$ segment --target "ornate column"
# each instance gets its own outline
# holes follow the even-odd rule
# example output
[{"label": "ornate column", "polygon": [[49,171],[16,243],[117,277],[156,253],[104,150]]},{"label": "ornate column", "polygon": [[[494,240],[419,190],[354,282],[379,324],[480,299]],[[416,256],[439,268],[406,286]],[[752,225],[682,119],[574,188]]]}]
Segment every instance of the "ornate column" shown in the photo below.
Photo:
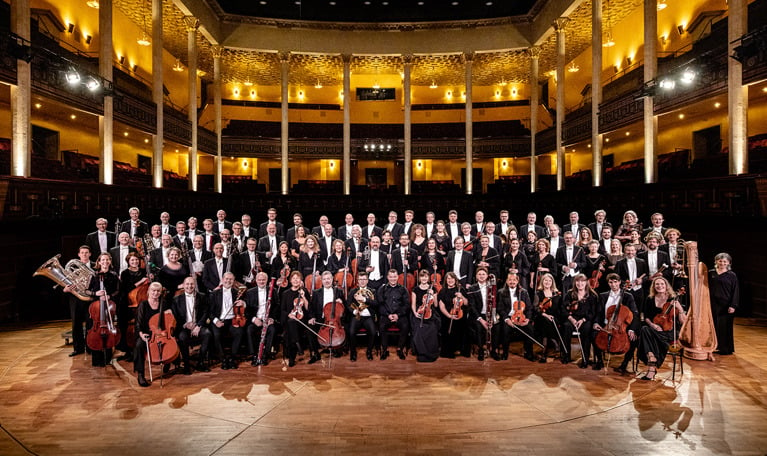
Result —
[{"label": "ornate column", "polygon": [[[728,58],[728,98],[729,132],[728,139],[729,151],[729,174],[741,174],[748,173],[748,132],[747,128],[748,96],[748,86],[743,84],[742,63],[732,58]],[[734,47],[738,44],[737,40],[748,31],[748,2],[744,0],[729,0],[728,31],[728,55],[734,55]]]},{"label": "ornate column", "polygon": [[[288,98],[289,76],[290,55],[289,51],[280,53],[281,75],[281,194],[287,195],[289,191],[289,176],[288,157],[289,109]],[[351,94],[345,93],[344,98],[348,98]]]},{"label": "ornate column", "polygon": [[411,110],[412,106],[411,87],[411,75],[413,56],[409,54],[403,56],[403,73],[404,71],[403,86],[404,114],[404,195],[411,195],[412,175],[412,127]]},{"label": "ornate column", "polygon": [[153,138],[152,181],[153,188],[163,188],[163,153],[164,131],[164,98],[163,83],[164,75],[162,63],[163,53],[163,36],[162,29],[163,19],[162,0],[152,0],[152,97],[156,107],[156,133]]},{"label": "ornate column", "polygon": [[343,189],[344,195],[351,195],[351,142],[350,119],[350,101],[351,97],[350,82],[350,72],[351,54],[342,54],[343,66],[343,159],[343,165],[342,169],[343,179]]},{"label": "ornate column", "polygon": [[563,142],[563,126],[565,114],[565,58],[565,30],[568,23],[569,19],[565,17],[560,17],[555,21],[554,26],[557,33],[557,39],[556,43],[557,47],[556,72],[557,78],[556,107],[556,138],[557,160],[557,191],[564,190],[566,165],[565,160],[565,148]]},{"label": "ornate column", "polygon": [[[657,181],[658,168],[657,161],[657,145],[658,123],[657,118],[654,114],[654,99],[648,95],[644,100],[644,115],[643,119],[644,141],[644,160],[645,170],[644,183],[653,183]],[[653,0],[644,0],[644,7],[644,60],[644,82],[647,83],[656,78],[657,74],[657,2]]]},{"label": "ornate column", "polygon": [[[31,173],[31,68],[29,63],[22,59],[17,59],[17,79],[16,84],[11,86],[12,138],[11,175],[20,177],[30,177]],[[14,33],[28,42],[31,38],[30,22],[30,0],[19,0],[11,2],[11,26]]]},{"label": "ornate column", "polygon": [[[103,100],[103,115],[99,117],[99,140],[100,150],[99,173],[99,182],[108,185],[113,184],[113,128],[114,118],[113,97],[104,95]],[[100,35],[99,58],[99,75],[105,80],[112,81],[113,70],[112,11],[112,0],[100,1],[99,16],[99,31]]]},{"label": "ornate column", "polygon": [[222,92],[221,69],[221,58],[224,52],[224,47],[217,45],[211,47],[211,50],[214,61],[214,82],[213,86],[214,94],[214,125],[217,141],[217,152],[215,157],[214,186],[214,191],[221,194],[223,190],[222,183]]},{"label": "ornate column", "polygon": [[188,43],[188,76],[189,94],[188,117],[191,123],[191,146],[188,157],[188,188],[193,191],[197,191],[197,177],[198,173],[197,164],[198,139],[197,130],[197,48],[196,35],[199,25],[199,21],[192,16],[185,16],[184,21],[186,26]]},{"label": "ornate column", "polygon": [[472,90],[472,66],[474,53],[465,53],[462,55],[465,68],[465,81],[466,91],[465,112],[465,146],[466,150],[465,165],[466,169],[465,173],[465,194],[470,195],[473,193],[473,147]]},{"label": "ornate column", "polygon": [[539,59],[541,51],[540,47],[533,46],[527,49],[527,52],[530,57],[530,111],[530,133],[531,137],[530,178],[531,178],[530,189],[531,193],[535,193],[537,189],[538,183],[536,149],[536,137],[538,122],[539,94],[538,87]]},{"label": "ornate column", "polygon": [[602,100],[601,74],[602,68],[602,0],[592,0],[592,80],[591,84],[592,98],[592,107],[591,111],[592,131],[591,137],[592,151],[592,186],[597,187],[602,186],[603,178],[602,137],[599,128],[599,106]]}]

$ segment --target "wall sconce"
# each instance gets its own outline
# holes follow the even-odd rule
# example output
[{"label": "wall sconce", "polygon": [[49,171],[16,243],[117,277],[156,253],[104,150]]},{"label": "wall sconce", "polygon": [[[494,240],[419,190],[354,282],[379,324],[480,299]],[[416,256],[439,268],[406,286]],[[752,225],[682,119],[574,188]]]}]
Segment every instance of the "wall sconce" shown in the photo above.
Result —
[{"label": "wall sconce", "polygon": [[504,159],[501,163],[502,168],[506,168],[508,167],[508,163],[507,160]]},{"label": "wall sconce", "polygon": [[448,90],[446,93],[446,98],[451,99],[453,94],[451,90]]},{"label": "wall sconce", "polygon": [[335,162],[331,161],[329,163],[329,167],[331,170],[334,169],[335,165]]},{"label": "wall sconce", "polygon": [[423,164],[421,160],[418,160],[416,163],[416,167],[420,169],[423,167]]},{"label": "wall sconce", "polygon": [[235,97],[239,97],[240,93],[240,91],[239,87],[235,87],[233,90],[233,94]]},{"label": "wall sconce", "polygon": [[664,47],[667,43],[667,39],[666,35],[663,35],[660,37],[661,43]]},{"label": "wall sconce", "polygon": [[250,98],[255,99],[256,97],[256,90],[254,89],[253,88],[250,92]]},{"label": "wall sconce", "polygon": [[86,35],[85,39],[85,43],[86,45],[90,45],[93,37],[90,35]]},{"label": "wall sconce", "polygon": [[297,94],[299,99],[303,99],[304,98],[304,94],[303,90],[299,90]]},{"label": "wall sconce", "polygon": [[685,29],[684,25],[681,25],[681,24],[677,26],[677,30],[680,36],[684,34],[685,33]]},{"label": "wall sconce", "polygon": [[501,96],[501,90],[496,90],[495,93],[495,98],[500,98]]},{"label": "wall sconce", "polygon": [[514,98],[517,94],[518,93],[516,88],[515,87],[511,89],[511,94]]},{"label": "wall sconce", "polygon": [[73,33],[75,28],[75,25],[73,23],[69,23],[67,26],[67,32],[69,33]]},{"label": "wall sconce", "polygon": [[245,168],[247,168],[249,164],[248,163],[247,159],[244,159],[242,163],[242,167]]},{"label": "wall sconce", "polygon": [[626,59],[627,67],[630,67],[632,63],[632,58],[629,56],[627,56]]},{"label": "wall sconce", "polygon": [[118,58],[120,64],[123,65],[125,63],[125,59],[126,59],[124,55],[119,56],[119,60]]},{"label": "wall sconce", "polygon": [[135,72],[137,71],[138,67],[138,65],[137,64],[133,64],[131,68],[132,71]]}]

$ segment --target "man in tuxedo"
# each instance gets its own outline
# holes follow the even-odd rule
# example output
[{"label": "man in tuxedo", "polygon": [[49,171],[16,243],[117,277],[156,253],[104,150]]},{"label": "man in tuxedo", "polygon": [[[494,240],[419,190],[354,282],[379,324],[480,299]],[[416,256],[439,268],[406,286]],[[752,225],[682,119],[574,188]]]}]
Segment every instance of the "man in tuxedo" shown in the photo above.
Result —
[{"label": "man in tuxedo", "polygon": [[259,239],[267,234],[267,225],[271,224],[275,225],[276,229],[276,236],[284,237],[285,233],[283,224],[277,220],[277,210],[274,208],[269,208],[267,211],[267,220],[260,225],[259,230]]},{"label": "man in tuxedo", "polygon": [[129,210],[129,220],[122,223],[120,232],[127,232],[131,240],[135,239],[137,237],[142,237],[149,232],[149,228],[146,222],[139,220],[140,212],[137,207],[131,207]]},{"label": "man in tuxedo", "polygon": [[209,315],[209,308],[208,301],[202,293],[197,292],[195,279],[191,277],[186,277],[183,282],[184,293],[174,298],[171,307],[173,315],[177,323],[174,335],[177,341],[183,364],[183,373],[189,376],[192,372],[190,361],[190,347],[196,344],[200,345],[198,362],[196,368],[200,371],[206,372],[210,370],[207,364],[207,356],[211,333],[207,326],[207,322]]},{"label": "man in tuxedo", "polygon": [[476,211],[475,216],[475,223],[471,225],[471,235],[475,237],[479,237],[480,235],[485,233],[484,213],[481,211]]},{"label": "man in tuxedo", "polygon": [[90,248],[90,261],[95,261],[99,254],[103,252],[109,252],[116,242],[116,233],[107,230],[108,223],[105,218],[98,218],[96,221],[96,226],[97,230],[87,235],[85,239],[85,244]]},{"label": "man in tuxedo", "polygon": [[380,238],[382,233],[383,229],[375,224],[376,218],[372,212],[367,215],[367,225],[362,230],[362,238],[370,241],[374,235]]},{"label": "man in tuxedo", "polygon": [[595,239],[600,240],[602,239],[602,232],[603,228],[608,227],[612,228],[612,224],[606,221],[606,211],[600,209],[594,212],[595,221],[589,224],[588,227],[592,233],[592,237]]},{"label": "man in tuxedo", "polygon": [[[619,312],[620,306],[624,306],[630,310],[633,316],[633,319],[627,330],[630,346],[629,350],[624,356],[620,366],[613,369],[617,372],[623,374],[627,373],[627,366],[633,357],[636,346],[638,343],[638,334],[640,325],[639,312],[632,294],[622,290],[620,275],[613,273],[607,274],[607,280],[610,290],[599,294],[599,305],[595,315],[593,326],[592,337],[595,341],[597,335],[608,325],[607,314],[610,308],[614,308],[613,312]],[[595,363],[592,369],[597,370],[604,368],[603,357],[603,351],[593,342]]]},{"label": "man in tuxedo", "polygon": [[645,239],[647,250],[638,254],[637,257],[645,261],[647,264],[649,278],[646,283],[649,288],[649,282],[662,266],[666,265],[665,270],[660,274],[671,284],[673,280],[673,271],[671,259],[668,253],[659,249],[661,240],[661,236],[655,232],[650,232]]},{"label": "man in tuxedo", "polygon": [[242,223],[238,221],[233,223],[231,236],[231,240],[234,246],[239,253],[245,250],[245,240],[248,238],[243,234]]},{"label": "man in tuxedo", "polygon": [[501,210],[499,214],[500,221],[496,225],[496,229],[499,230],[499,234],[506,235],[508,238],[508,231],[513,225],[510,219],[508,210]]},{"label": "man in tuxedo", "polygon": [[350,252],[350,260],[355,258],[359,260],[364,251],[368,244],[366,240],[362,238],[362,230],[360,226],[355,224],[353,225],[351,233],[352,237],[345,242],[347,248]]},{"label": "man in tuxedo", "polygon": [[579,214],[575,211],[571,211],[569,217],[570,223],[564,225],[563,229],[564,233],[568,232],[572,232],[575,238],[576,243],[580,240],[580,229],[587,227],[584,225],[579,223]]},{"label": "man in tuxedo", "polygon": [[426,222],[424,223],[424,227],[426,231],[425,236],[428,240],[432,235],[435,231],[436,227],[435,221],[436,219],[435,213],[431,211],[428,211],[425,216]]},{"label": "man in tuxedo", "polygon": [[396,249],[392,251],[390,267],[398,272],[398,274],[406,273],[411,274],[418,270],[418,255],[417,251],[409,247],[409,237],[406,233],[402,233],[399,238],[399,245]]},{"label": "man in tuxedo", "polygon": [[490,351],[495,352],[500,338],[501,328],[500,324],[493,324],[491,311],[488,305],[489,303],[491,288],[488,281],[488,270],[482,266],[476,269],[476,282],[468,287],[465,293],[469,300],[469,324],[473,329],[475,341],[478,347],[478,360],[482,362],[485,358],[485,350],[487,343],[487,331],[491,331],[491,347],[486,347]]},{"label": "man in tuxedo", "polygon": [[458,222],[458,215],[456,210],[450,210],[448,216],[448,222],[446,223],[445,228],[451,240],[451,243],[454,242],[455,238],[462,234],[461,227],[461,223]]},{"label": "man in tuxedo", "polygon": [[202,279],[205,289],[210,293],[216,289],[221,285],[227,265],[227,258],[223,257],[224,249],[222,243],[216,243],[213,248],[213,253],[214,257],[206,261],[203,266]]},{"label": "man in tuxedo", "polygon": [[345,224],[337,229],[338,234],[338,238],[345,242],[352,237],[352,232],[353,224],[354,220],[352,214],[348,213],[345,216]]},{"label": "man in tuxedo", "polygon": [[212,251],[213,246],[221,241],[220,236],[214,230],[214,222],[210,219],[205,219],[203,222],[203,226],[204,230],[202,234],[204,241],[204,248],[209,251]]},{"label": "man in tuxedo", "polygon": [[527,216],[527,224],[521,226],[519,230],[519,237],[526,240],[528,231],[534,231],[538,239],[545,237],[545,231],[543,227],[536,224],[537,216],[534,212],[529,212]]},{"label": "man in tuxedo", "polygon": [[256,278],[255,273],[260,272],[263,268],[257,249],[257,241],[253,238],[248,238],[245,244],[245,250],[239,254],[238,259],[236,262],[237,268],[236,277],[240,278],[242,283],[250,286],[254,283]]},{"label": "man in tuxedo", "polygon": [[564,241],[565,245],[559,248],[556,253],[555,259],[559,269],[565,276],[561,279],[562,285],[561,289],[565,291],[570,290],[572,283],[572,278],[579,273],[585,268],[587,262],[583,248],[575,245],[575,234],[567,230],[564,234]]},{"label": "man in tuxedo", "polygon": [[472,253],[463,251],[464,245],[464,241],[461,236],[457,236],[454,240],[454,249],[447,253],[445,272],[455,272],[461,284],[464,288],[474,275],[474,267]]},{"label": "man in tuxedo", "polygon": [[390,232],[392,236],[392,242],[396,243],[399,239],[399,235],[404,232],[404,226],[397,222],[398,216],[395,211],[390,211],[388,217],[389,223],[384,226],[383,229]]},{"label": "man in tuxedo", "polygon": [[128,266],[126,258],[129,252],[136,252],[136,249],[130,245],[131,238],[129,232],[121,232],[118,236],[119,245],[110,249],[109,252],[112,258],[112,265],[119,278],[119,276]]},{"label": "man in tuxedo", "polygon": [[320,254],[319,259],[327,266],[328,257],[332,254],[332,245],[336,238],[333,236],[334,231],[333,227],[330,223],[326,223],[323,227],[324,232],[322,236],[318,238],[318,241],[320,249]]},{"label": "man in tuxedo", "polygon": [[292,245],[292,241],[296,238],[296,231],[298,227],[303,225],[303,216],[299,213],[293,213],[293,226],[287,230],[286,239],[289,245]]},{"label": "man in tuxedo", "polygon": [[[211,292],[210,299],[210,307],[211,329],[213,334],[215,351],[218,358],[222,360],[222,369],[237,369],[238,365],[238,360],[237,360],[242,338],[245,333],[245,327],[235,327],[232,323],[234,316],[234,306],[246,306],[245,301],[239,300],[235,301],[237,294],[237,290],[233,288],[234,280],[234,274],[227,272],[223,274],[221,287]],[[225,357],[222,342],[223,334],[228,334],[232,337],[231,348],[231,355]],[[214,251],[221,245],[217,244]]]},{"label": "man in tuxedo", "polygon": [[661,245],[665,243],[665,237],[667,228],[663,226],[664,220],[664,216],[660,213],[657,212],[651,215],[651,226],[643,230],[642,237],[645,238],[652,232],[660,235],[660,243]]},{"label": "man in tuxedo", "polygon": [[192,249],[193,243],[192,238],[187,234],[186,229],[186,224],[182,221],[177,222],[175,227],[176,233],[172,238],[173,244],[182,250],[182,252],[188,250]]},{"label": "man in tuxedo", "polygon": [[643,303],[644,299],[643,282],[648,279],[649,271],[645,261],[636,257],[636,246],[632,244],[627,244],[624,248],[624,258],[620,260],[616,263],[615,272],[624,284],[628,283],[630,287],[628,291],[634,298],[635,303]]},{"label": "man in tuxedo", "polygon": [[363,271],[367,272],[369,279],[369,287],[375,291],[384,283],[386,271],[390,270],[387,256],[379,250],[381,242],[379,236],[373,236],[369,242],[370,249],[368,259],[363,255],[358,262],[358,271]]},{"label": "man in tuxedo", "polygon": [[611,248],[613,229],[611,226],[603,226],[599,242],[600,242],[600,247],[599,252],[604,255],[608,255],[611,251]]},{"label": "man in tuxedo", "polygon": [[411,234],[411,230],[414,223],[413,224],[414,215],[414,211],[413,211],[409,209],[404,212],[405,220],[403,224],[403,232],[409,235]]},{"label": "man in tuxedo", "polygon": [[[312,233],[313,233],[319,238],[323,237],[325,232],[324,227],[328,222],[329,221],[327,216],[326,215],[322,215],[319,219],[319,225],[312,228]],[[333,230],[332,234],[335,238],[335,230]]]},{"label": "man in tuxedo", "polygon": [[[271,355],[274,336],[276,332],[274,322],[279,319],[280,309],[275,287],[270,290],[268,275],[264,272],[259,272],[255,278],[256,286],[247,291],[245,295],[247,324],[246,328],[248,351],[252,358],[251,364],[255,366],[268,364]],[[259,358],[260,341],[264,330],[267,330],[264,339],[264,347],[262,358]]]},{"label": "man in tuxedo", "polygon": [[151,251],[150,256],[150,263],[159,268],[163,266],[167,263],[168,259],[167,260],[168,249],[173,246],[172,237],[166,233],[161,236],[161,243],[160,247],[155,249]]},{"label": "man in tuxedo", "polygon": [[550,251],[555,256],[560,247],[564,246],[564,240],[562,236],[560,236],[560,227],[556,224],[552,224],[549,229],[550,235],[548,239],[550,247]]},{"label": "man in tuxedo", "polygon": [[495,234],[496,230],[496,225],[493,221],[488,221],[485,225],[485,232],[488,238],[489,246],[493,248],[498,252],[500,265],[502,265],[504,260],[504,256],[508,249],[507,245],[503,245],[500,237]]},{"label": "man in tuxedo", "polygon": [[172,238],[177,232],[175,227],[170,224],[170,216],[168,212],[162,212],[160,215],[161,224],[160,225],[161,230],[161,234],[170,234]]},{"label": "man in tuxedo", "polygon": [[193,238],[195,235],[204,233],[204,231],[198,227],[198,221],[196,217],[190,217],[187,221],[187,229],[189,236]]},{"label": "man in tuxedo", "polygon": [[216,215],[217,219],[213,224],[213,233],[219,234],[225,229],[229,229],[231,232],[232,222],[227,220],[226,219],[226,212],[223,210],[218,210]]},{"label": "man in tuxedo", "polygon": [[267,274],[271,274],[271,264],[273,260],[278,254],[278,246],[283,240],[283,238],[277,234],[277,228],[275,224],[268,224],[266,227],[266,234],[259,239],[256,249],[259,259],[263,259],[261,266]]},{"label": "man in tuxedo", "polygon": [[251,238],[258,239],[258,232],[257,228],[252,225],[252,220],[250,214],[243,214],[241,218],[242,234],[245,239]]},{"label": "man in tuxedo", "polygon": [[204,240],[202,235],[198,234],[194,236],[192,243],[192,248],[190,251],[190,255],[192,255],[192,264],[197,280],[197,290],[207,290],[202,281],[202,274],[205,262],[213,258],[213,252],[204,249]]}]

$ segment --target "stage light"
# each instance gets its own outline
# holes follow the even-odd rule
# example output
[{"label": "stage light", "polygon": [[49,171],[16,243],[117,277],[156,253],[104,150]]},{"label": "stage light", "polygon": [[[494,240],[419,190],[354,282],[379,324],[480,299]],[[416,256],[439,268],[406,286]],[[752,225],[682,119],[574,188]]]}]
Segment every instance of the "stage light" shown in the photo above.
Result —
[{"label": "stage light", "polygon": [[695,79],[696,73],[690,69],[685,69],[680,79],[681,82],[688,85],[692,83]]},{"label": "stage light", "polygon": [[659,82],[659,86],[664,89],[669,90],[673,89],[675,86],[675,82],[672,80],[668,79],[664,79]]},{"label": "stage light", "polygon": [[86,88],[87,88],[91,91],[94,91],[98,89],[101,85],[98,80],[97,80],[93,77],[89,77],[85,84]]},{"label": "stage light", "polygon": [[73,69],[68,70],[65,76],[67,81],[67,82],[73,85],[80,82],[81,79],[79,73]]}]

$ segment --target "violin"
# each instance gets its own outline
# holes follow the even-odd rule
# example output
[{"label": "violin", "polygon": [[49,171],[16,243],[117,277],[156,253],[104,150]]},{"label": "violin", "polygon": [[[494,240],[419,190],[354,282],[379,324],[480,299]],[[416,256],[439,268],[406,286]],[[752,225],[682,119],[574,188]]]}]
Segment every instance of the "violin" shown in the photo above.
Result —
[{"label": "violin", "polygon": [[603,272],[603,268],[607,261],[602,260],[599,265],[597,269],[593,271],[591,276],[588,280],[589,285],[591,288],[596,290],[598,288],[600,279],[601,279]]},{"label": "violin", "polygon": [[276,285],[280,288],[284,288],[288,286],[288,277],[290,270],[290,265],[286,263],[280,272],[280,276],[276,283]]},{"label": "violin", "polygon": [[624,305],[619,304],[609,308],[606,313],[607,325],[595,337],[595,345],[604,352],[615,354],[622,354],[628,352],[630,346],[630,342],[627,332],[627,327],[632,323],[634,316],[630,309]]},{"label": "violin", "polygon": [[462,319],[464,315],[462,307],[463,301],[459,296],[455,296],[452,300],[452,306],[450,312],[451,317],[455,317],[457,319]]},{"label": "violin", "polygon": [[159,364],[168,364],[177,359],[180,354],[178,344],[172,334],[176,324],[175,317],[169,312],[164,312],[162,304],[164,296],[160,298],[160,312],[152,316],[149,321],[149,326],[151,333],[151,337],[147,344],[148,346],[150,363]]},{"label": "violin", "polygon": [[558,296],[562,293],[557,292],[552,295],[552,297],[544,297],[544,299],[540,302],[539,307],[540,311],[543,313],[548,312],[551,308],[553,304],[553,298]]},{"label": "violin", "polygon": [[296,320],[303,320],[303,308],[302,301],[304,298],[304,294],[302,288],[299,292],[299,296],[294,299],[293,304],[293,308],[289,315],[293,316]]},{"label": "violin", "polygon": [[[247,322],[247,318],[245,317],[245,313],[246,305],[234,305],[233,309],[234,315],[232,322],[232,327],[242,327],[246,326]],[[245,291],[247,291],[247,287],[243,286],[238,289],[238,293],[236,297],[233,302],[236,302],[241,299]]]},{"label": "violin", "polygon": [[435,300],[432,288],[430,288],[427,293],[423,296],[422,300],[422,304],[418,307],[417,312],[421,317],[421,320],[426,319],[430,319],[432,316],[432,307]]},{"label": "violin", "polygon": [[345,331],[341,322],[341,318],[344,310],[344,306],[340,299],[331,302],[325,303],[323,307],[323,317],[325,325],[320,328],[318,332],[318,338],[319,344],[325,347],[333,348],[341,346],[344,342],[346,336]]},{"label": "violin", "polygon": [[513,324],[519,326],[523,326],[527,324],[530,320],[524,315],[525,308],[525,304],[522,300],[517,300],[512,303],[512,313],[510,318]]},{"label": "violin", "polygon": [[[94,351],[99,351],[111,349],[120,341],[120,333],[117,327],[114,325],[116,306],[106,293],[98,299],[92,302],[89,308],[89,313],[93,323],[87,334],[86,339],[87,346]],[[105,292],[103,273],[100,273],[100,290]]]},{"label": "violin", "polygon": [[[653,318],[653,322],[662,328],[663,331],[669,331],[673,330],[675,317],[673,310],[677,302],[678,302],[676,298],[671,298],[664,304],[660,313]],[[683,296],[687,291],[682,287],[677,294],[679,296]]]}]

